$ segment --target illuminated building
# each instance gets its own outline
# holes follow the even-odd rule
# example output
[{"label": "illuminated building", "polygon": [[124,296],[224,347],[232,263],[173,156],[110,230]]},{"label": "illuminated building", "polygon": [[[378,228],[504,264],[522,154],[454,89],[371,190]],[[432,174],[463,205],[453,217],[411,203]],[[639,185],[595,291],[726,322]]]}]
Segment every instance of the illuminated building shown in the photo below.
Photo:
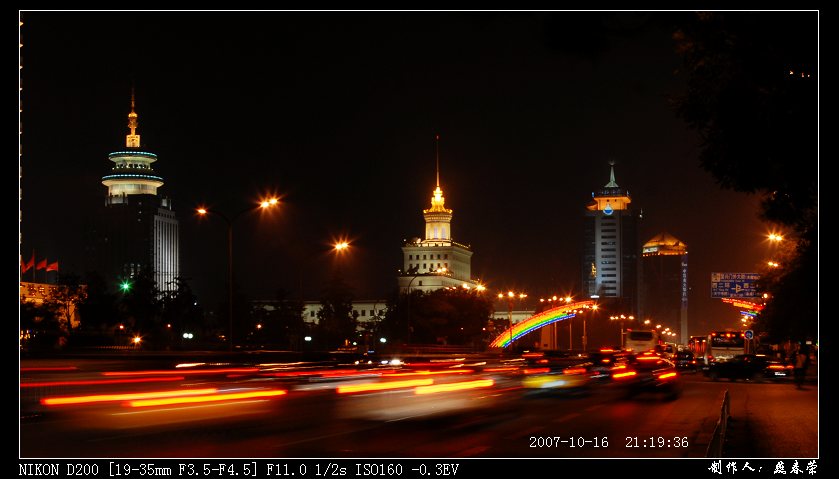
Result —
[{"label": "illuminated building", "polygon": [[425,221],[425,239],[415,238],[405,241],[402,247],[403,255],[403,266],[398,277],[399,292],[408,292],[412,290],[427,292],[447,287],[476,287],[478,283],[471,279],[471,257],[473,253],[469,246],[453,241],[451,222],[453,210],[445,208],[445,199],[440,185],[439,162],[439,149],[438,147],[437,162],[437,184],[431,199],[431,207],[422,211]]},{"label": "illuminated building", "polygon": [[640,216],[635,214],[630,205],[631,199],[628,190],[620,187],[615,181],[614,164],[611,164],[610,181],[601,189],[592,193],[592,200],[585,213],[583,254],[582,259],[582,285],[583,293],[591,297],[618,302],[623,311],[637,313],[638,297],[638,257],[640,250],[638,246],[638,223]]},{"label": "illuminated building", "polygon": [[678,324],[679,330],[677,341],[685,343],[689,337],[687,308],[688,304],[688,252],[686,244],[667,233],[661,233],[648,241],[643,247],[641,265],[641,285],[640,318],[651,319],[653,323],[665,324],[675,329]]},{"label": "illuminated building", "polygon": [[111,173],[102,177],[102,184],[108,187],[108,193],[94,239],[97,268],[104,276],[109,286],[113,287],[120,281],[134,277],[145,269],[152,271],[158,290],[165,291],[176,289],[175,280],[179,275],[179,241],[178,222],[170,200],[158,194],[158,190],[164,183],[162,178],[155,173],[152,164],[158,159],[156,154],[141,150],[140,136],[137,132],[138,116],[134,109],[134,97],[132,92],[131,111],[128,116],[130,132],[126,137],[125,149],[110,153],[107,158],[114,163]]}]

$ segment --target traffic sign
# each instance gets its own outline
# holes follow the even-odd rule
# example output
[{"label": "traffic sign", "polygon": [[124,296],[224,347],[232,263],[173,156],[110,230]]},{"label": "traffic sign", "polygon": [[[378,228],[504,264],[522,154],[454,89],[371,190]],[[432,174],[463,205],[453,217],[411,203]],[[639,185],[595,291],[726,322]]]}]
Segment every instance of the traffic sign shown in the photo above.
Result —
[{"label": "traffic sign", "polygon": [[711,274],[711,298],[754,298],[759,296],[757,289],[757,282],[760,278],[759,273],[719,273],[715,272]]},{"label": "traffic sign", "polygon": [[752,330],[746,330],[744,333],[744,335],[745,339],[749,340],[753,339],[754,335],[754,334]]}]

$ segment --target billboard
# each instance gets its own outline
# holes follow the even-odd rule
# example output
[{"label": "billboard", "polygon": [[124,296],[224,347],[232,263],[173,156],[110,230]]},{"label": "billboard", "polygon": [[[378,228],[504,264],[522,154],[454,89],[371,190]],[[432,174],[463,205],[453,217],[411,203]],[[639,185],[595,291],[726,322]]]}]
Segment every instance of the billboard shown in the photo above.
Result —
[{"label": "billboard", "polygon": [[757,282],[761,276],[757,273],[719,273],[715,272],[711,274],[711,298],[754,298],[759,297],[757,286]]}]

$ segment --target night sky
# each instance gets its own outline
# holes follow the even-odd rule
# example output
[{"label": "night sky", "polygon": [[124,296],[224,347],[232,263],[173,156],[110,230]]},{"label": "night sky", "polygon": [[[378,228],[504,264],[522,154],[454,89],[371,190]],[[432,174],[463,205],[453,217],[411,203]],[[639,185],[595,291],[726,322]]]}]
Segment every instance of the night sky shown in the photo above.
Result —
[{"label": "night sky", "polygon": [[[225,290],[226,232],[223,221],[197,218],[193,209],[204,204],[232,216],[270,193],[282,196],[282,206],[270,215],[243,217],[235,223],[235,274],[250,298],[271,298],[280,287],[316,300],[324,277],[338,266],[353,281],[357,298],[386,298],[395,287],[403,239],[424,235],[423,208],[428,208],[435,183],[435,135],[440,134],[441,185],[453,217],[453,239],[473,246],[472,272],[492,290],[523,289],[534,299],[579,288],[583,214],[592,192],[609,181],[609,161],[615,162],[617,184],[630,190],[634,207],[643,209],[641,244],[664,230],[689,244],[690,328],[736,327],[739,312],[710,298],[711,271],[756,272],[769,256],[768,226],[758,221],[758,197],[722,190],[698,164],[699,139],[675,114],[667,101],[686,87],[671,37],[681,13],[522,13],[80,12],[24,12],[22,32],[22,255],[60,261],[62,273],[84,273],[83,226],[108,193],[100,178],[109,172],[108,152],[124,149],[132,81],[135,86],[143,150],[160,155],[154,169],[166,180],[161,192],[172,198],[180,220],[182,274],[208,309],[217,309]],[[350,254],[336,259],[329,250],[332,240],[346,236],[353,242]]]}]

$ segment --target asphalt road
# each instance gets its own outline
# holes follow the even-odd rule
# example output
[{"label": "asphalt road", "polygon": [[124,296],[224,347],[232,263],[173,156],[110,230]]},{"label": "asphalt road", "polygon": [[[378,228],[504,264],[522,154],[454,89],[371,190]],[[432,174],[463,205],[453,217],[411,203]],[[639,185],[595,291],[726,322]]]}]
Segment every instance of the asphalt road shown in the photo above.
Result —
[{"label": "asphalt road", "polygon": [[[21,457],[115,458],[144,457],[233,457],[256,458],[299,457],[335,458],[468,457],[566,457],[589,458],[622,457],[654,458],[704,457],[717,418],[724,390],[730,391],[732,420],[724,455],[728,457],[818,457],[818,417],[817,386],[812,384],[799,391],[789,382],[776,383],[712,382],[699,375],[684,374],[681,397],[670,401],[652,394],[625,399],[622,390],[612,387],[596,387],[587,394],[559,394],[548,397],[526,395],[511,382],[496,381],[492,388],[481,389],[467,397],[434,396],[428,402],[417,396],[369,395],[374,400],[336,395],[334,389],[290,391],[281,397],[135,410],[103,405],[50,409],[31,407],[34,388],[22,389]],[[38,372],[40,381],[56,383],[56,379],[97,380],[92,370],[120,371],[126,366],[118,362],[84,363],[78,371]],[[246,384],[236,372],[219,377],[197,376],[163,383],[195,388],[222,387],[242,388]],[[152,386],[143,383],[118,386],[116,393],[149,390]],[[38,395],[66,396],[66,387],[38,388]],[[429,408],[446,408],[451,403],[448,416],[426,416]],[[103,386],[91,384],[78,394],[89,394]],[[466,409],[461,405],[481,403],[482,407]],[[275,385],[274,380],[259,379],[259,384]],[[381,413],[391,414],[387,418],[375,417]]]}]

